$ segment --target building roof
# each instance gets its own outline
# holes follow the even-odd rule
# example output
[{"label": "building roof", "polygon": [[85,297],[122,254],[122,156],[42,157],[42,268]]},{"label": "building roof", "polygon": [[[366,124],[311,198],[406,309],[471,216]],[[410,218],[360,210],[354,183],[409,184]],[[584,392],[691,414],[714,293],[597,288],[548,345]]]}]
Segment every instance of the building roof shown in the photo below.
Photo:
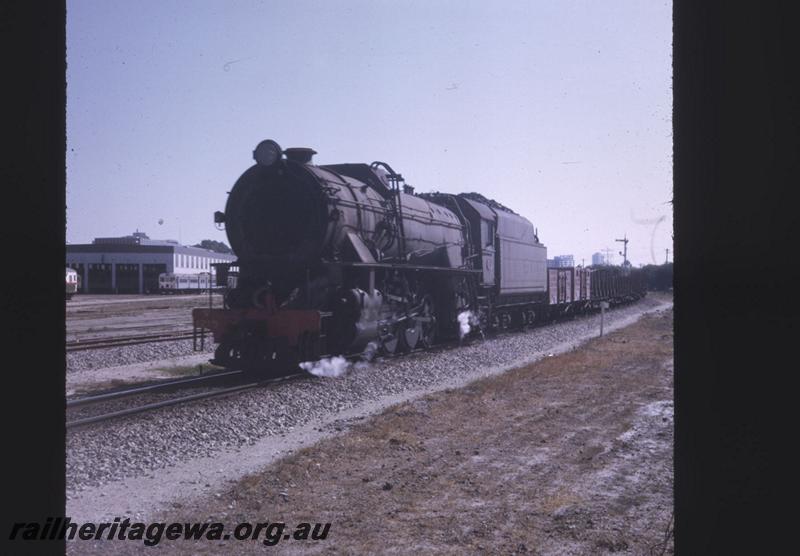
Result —
[{"label": "building roof", "polygon": [[197,255],[232,260],[237,259],[234,254],[221,253],[204,248],[181,245],[178,241],[170,239],[150,239],[145,233],[137,231],[130,235],[118,237],[103,237],[95,238],[91,244],[66,244],[67,253],[103,253],[107,252],[122,253],[170,253],[175,252],[183,254]]}]

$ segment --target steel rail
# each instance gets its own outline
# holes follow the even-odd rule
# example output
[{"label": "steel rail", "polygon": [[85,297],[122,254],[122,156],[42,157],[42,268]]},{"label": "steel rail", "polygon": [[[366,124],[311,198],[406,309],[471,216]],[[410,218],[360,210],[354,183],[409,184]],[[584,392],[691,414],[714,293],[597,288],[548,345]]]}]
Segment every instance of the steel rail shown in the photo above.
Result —
[{"label": "steel rail", "polygon": [[70,421],[66,422],[66,428],[70,429],[90,424],[150,411],[157,409],[199,400],[221,397],[254,388],[295,378],[300,374],[287,375],[289,376],[264,380],[222,389],[211,392],[202,393],[161,401],[121,410]]},{"label": "steel rail", "polygon": [[66,403],[66,408],[78,407],[149,392],[155,392],[161,390],[169,390],[181,386],[211,381],[226,377],[243,374],[238,370],[233,370],[180,379],[165,381],[118,390],[110,391],[99,394],[84,396],[72,399],[68,399]]},{"label": "steel rail", "polygon": [[188,339],[192,339],[193,335],[192,331],[182,331],[178,332],[149,335],[128,336],[105,338],[94,338],[83,340],[74,340],[66,342],[66,351],[68,352],[131,345]]},{"label": "steel rail", "polygon": [[[125,416],[132,415],[170,406],[198,400],[221,397],[265,385],[295,379],[301,376],[308,376],[308,373],[295,373],[290,375],[244,384],[209,392],[180,397],[99,415],[69,421],[65,424],[68,429]],[[439,343],[429,348],[411,350],[410,355],[426,351],[446,351],[471,343],[471,340],[452,340]],[[385,354],[377,357],[382,359],[387,358],[394,359],[402,354]],[[509,331],[496,329],[487,331],[496,334],[503,335]],[[352,354],[346,358],[352,360],[367,353],[363,352],[359,354]],[[556,317],[550,324],[554,324],[563,319]],[[549,323],[540,323],[536,328],[547,325]],[[220,376],[226,373],[219,373],[211,376]],[[202,379],[208,377],[192,377],[196,379]],[[228,371],[232,374],[240,371]],[[578,314],[568,316],[575,318]],[[590,316],[587,312],[582,316]]]},{"label": "steel rail", "polygon": [[70,343],[81,344],[87,344],[104,342],[106,341],[120,339],[138,339],[157,338],[169,335],[181,334],[186,333],[191,333],[191,329],[188,329],[175,331],[176,330],[170,330],[148,334],[139,334],[127,336],[94,337],[83,339],[71,340]]}]

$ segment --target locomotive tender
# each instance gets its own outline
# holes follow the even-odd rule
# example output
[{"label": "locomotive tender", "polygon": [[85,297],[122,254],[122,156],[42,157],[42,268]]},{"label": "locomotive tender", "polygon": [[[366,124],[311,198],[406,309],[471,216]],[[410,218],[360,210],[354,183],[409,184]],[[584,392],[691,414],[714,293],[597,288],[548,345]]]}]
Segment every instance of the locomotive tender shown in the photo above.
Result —
[{"label": "locomotive tender", "polygon": [[[217,346],[213,362],[222,366],[262,372],[279,372],[302,361],[314,361],[325,355],[360,353],[371,343],[388,354],[430,346],[439,339],[459,335],[459,316],[467,314],[484,329],[520,327],[564,312],[586,310],[605,300],[621,303],[644,295],[643,281],[634,275],[621,276],[618,270],[605,269],[598,274],[586,268],[547,269],[546,249],[530,221],[498,203],[474,194],[417,193],[385,162],[321,165],[311,164],[315,150],[304,148],[281,149],[275,141],[265,139],[252,152],[256,163],[243,173],[230,192],[224,213],[215,212],[215,223],[223,224],[237,259],[236,287],[226,291],[224,308],[193,309],[194,328],[204,337],[210,330]],[[219,283],[225,283],[226,265],[216,265]]]}]

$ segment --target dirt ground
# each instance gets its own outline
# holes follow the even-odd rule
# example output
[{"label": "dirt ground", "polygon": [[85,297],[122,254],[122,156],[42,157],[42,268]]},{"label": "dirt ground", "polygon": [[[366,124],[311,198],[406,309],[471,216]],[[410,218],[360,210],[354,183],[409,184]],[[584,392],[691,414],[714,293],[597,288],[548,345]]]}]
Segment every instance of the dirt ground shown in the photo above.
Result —
[{"label": "dirt ground", "polygon": [[[551,554],[672,554],[673,351],[672,309],[646,316],[635,324],[589,342],[577,350],[453,390],[447,390],[393,407],[375,417],[350,424],[342,433],[289,456],[235,484],[225,492],[212,493],[188,507],[177,507],[160,518],[166,522],[223,522],[231,528],[238,522],[286,522],[290,533],[299,522],[331,522],[330,532],[324,541],[283,540],[271,548],[258,541],[161,541],[155,552],[186,554],[248,553]],[[138,553],[143,548],[139,542],[98,542],[93,550]],[[70,552],[93,553],[88,543],[72,543]]]},{"label": "dirt ground", "polygon": [[[209,299],[207,294],[191,295],[141,295],[137,296],[109,295],[79,295],[66,302],[66,323],[67,341],[124,335],[165,332],[176,330],[191,330],[192,324],[191,309],[195,307],[208,307]],[[218,294],[214,294],[212,299],[213,307],[222,307],[222,297]]]}]

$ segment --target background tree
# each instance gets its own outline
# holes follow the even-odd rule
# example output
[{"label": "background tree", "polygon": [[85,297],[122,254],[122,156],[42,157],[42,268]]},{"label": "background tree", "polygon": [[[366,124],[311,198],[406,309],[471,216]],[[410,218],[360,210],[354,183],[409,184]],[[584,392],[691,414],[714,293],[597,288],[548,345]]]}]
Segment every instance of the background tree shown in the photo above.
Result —
[{"label": "background tree", "polygon": [[196,244],[192,247],[198,247],[210,250],[215,252],[228,254],[232,254],[232,249],[223,242],[208,239],[204,239],[198,244]]}]

